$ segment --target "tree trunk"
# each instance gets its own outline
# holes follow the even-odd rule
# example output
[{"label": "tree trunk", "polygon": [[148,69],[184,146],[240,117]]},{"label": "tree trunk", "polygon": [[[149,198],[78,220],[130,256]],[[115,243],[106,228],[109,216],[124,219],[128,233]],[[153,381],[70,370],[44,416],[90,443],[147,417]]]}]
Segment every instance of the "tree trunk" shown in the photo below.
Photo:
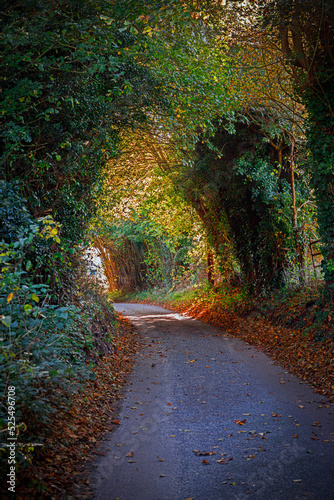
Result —
[{"label": "tree trunk", "polygon": [[291,183],[292,197],[292,224],[293,234],[297,256],[298,267],[300,275],[300,282],[302,285],[305,281],[304,272],[304,256],[302,247],[299,240],[299,234],[297,222],[297,216],[298,216],[296,204],[295,182],[294,167],[294,152],[295,144],[293,138],[291,143],[290,158]]},{"label": "tree trunk", "polygon": [[321,250],[324,258],[322,265],[328,293],[328,297],[330,301],[334,301],[334,172],[333,168],[334,162],[334,114],[329,112],[329,108],[334,109],[334,76],[329,83],[332,88],[326,92],[327,98],[332,97],[329,106],[324,99],[322,101],[315,95],[307,99],[307,106],[310,116],[308,134],[308,142],[312,152],[314,160],[311,165],[311,184],[314,190],[318,209],[318,218],[319,232],[322,245]]},{"label": "tree trunk", "polygon": [[214,271],[214,262],[213,253],[211,249],[208,249],[207,256],[207,275],[209,284],[213,287],[215,283],[213,275]]}]

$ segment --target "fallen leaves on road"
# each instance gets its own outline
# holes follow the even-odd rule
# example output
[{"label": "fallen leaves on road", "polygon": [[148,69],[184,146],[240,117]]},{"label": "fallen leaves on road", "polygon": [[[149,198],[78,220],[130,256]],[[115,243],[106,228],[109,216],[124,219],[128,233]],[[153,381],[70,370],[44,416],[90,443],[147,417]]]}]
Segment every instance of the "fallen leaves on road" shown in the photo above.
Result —
[{"label": "fallen leaves on road", "polygon": [[230,461],[233,460],[233,457],[226,457],[228,458],[223,459],[225,458],[221,458],[217,460],[216,461],[216,462],[222,464],[226,464]]},{"label": "fallen leaves on road", "polygon": [[209,452],[202,452],[194,449],[193,451],[192,449],[193,453],[194,453],[198,456],[208,456],[216,454],[217,453],[213,451]]},{"label": "fallen leaves on road", "polygon": [[[194,300],[175,303],[167,300],[149,301],[177,311],[221,328],[231,335],[241,339],[262,350],[281,365],[300,378],[311,383],[317,391],[334,401],[334,366],[333,361],[334,357],[333,326],[323,324],[328,333],[320,342],[316,337],[316,331],[312,329],[312,315],[307,315],[305,308],[305,297],[300,298],[298,294],[289,301],[285,300],[274,305],[274,299],[263,299],[264,307],[260,310],[261,304],[253,304],[245,299],[241,302],[234,302],[237,306],[233,307],[234,300],[229,300],[230,306],[224,306],[224,292],[208,296],[202,294],[195,303]],[[232,299],[240,294],[240,289],[229,290],[228,295]],[[308,328],[296,328],[297,323],[301,318]],[[271,313],[265,313],[266,309]],[[192,364],[195,360],[189,360]],[[290,328],[289,324],[295,326]]]},{"label": "fallen leaves on road", "polygon": [[245,425],[246,419],[242,420],[234,420],[234,422],[238,425]]}]

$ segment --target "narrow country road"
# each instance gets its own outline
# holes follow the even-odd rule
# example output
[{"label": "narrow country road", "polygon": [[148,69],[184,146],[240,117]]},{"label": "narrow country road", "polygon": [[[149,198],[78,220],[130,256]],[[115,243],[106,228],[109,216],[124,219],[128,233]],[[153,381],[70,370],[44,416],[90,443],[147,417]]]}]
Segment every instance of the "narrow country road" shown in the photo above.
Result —
[{"label": "narrow country road", "polygon": [[142,346],[125,392],[121,410],[116,418],[120,422],[104,445],[105,454],[96,464],[96,471],[93,479],[96,500],[210,500],[255,499],[272,500],[315,499],[334,500],[334,420],[333,407],[307,385],[274,364],[265,354],[243,342],[228,336],[221,330],[185,316],[154,306],[135,304],[115,304],[115,309],[128,317],[137,327],[142,337]]}]

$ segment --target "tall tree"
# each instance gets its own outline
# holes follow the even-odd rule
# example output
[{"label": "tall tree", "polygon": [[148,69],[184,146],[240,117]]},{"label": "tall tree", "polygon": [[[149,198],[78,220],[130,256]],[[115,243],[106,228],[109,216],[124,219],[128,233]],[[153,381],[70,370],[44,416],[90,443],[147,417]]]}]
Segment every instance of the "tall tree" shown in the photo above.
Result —
[{"label": "tall tree", "polygon": [[315,192],[318,209],[318,220],[321,239],[323,244],[322,251],[324,257],[323,268],[330,300],[334,301],[334,172],[333,168],[334,158],[334,15],[333,2],[326,0],[297,0],[290,2],[283,0],[277,0],[269,4],[266,11],[268,25],[272,26],[279,34],[280,45],[287,62],[290,66],[297,93],[301,96],[308,113],[308,120],[306,132],[309,146],[313,156],[313,160],[310,164],[311,181]]}]

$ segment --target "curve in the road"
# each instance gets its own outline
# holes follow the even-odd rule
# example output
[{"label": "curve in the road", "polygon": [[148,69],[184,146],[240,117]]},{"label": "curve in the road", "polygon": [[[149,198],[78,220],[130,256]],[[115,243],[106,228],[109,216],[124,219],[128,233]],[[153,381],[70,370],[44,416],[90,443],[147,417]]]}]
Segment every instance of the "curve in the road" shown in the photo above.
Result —
[{"label": "curve in the road", "polygon": [[334,499],[334,418],[331,405],[309,387],[275,364],[261,351],[237,339],[228,336],[221,330],[188,317],[154,306],[138,304],[115,304],[115,308],[134,323],[141,335],[141,349],[127,387],[118,419],[120,423],[111,434],[105,445],[105,456],[99,460],[93,480],[96,500],[218,500],[222,499],[253,500]]}]

